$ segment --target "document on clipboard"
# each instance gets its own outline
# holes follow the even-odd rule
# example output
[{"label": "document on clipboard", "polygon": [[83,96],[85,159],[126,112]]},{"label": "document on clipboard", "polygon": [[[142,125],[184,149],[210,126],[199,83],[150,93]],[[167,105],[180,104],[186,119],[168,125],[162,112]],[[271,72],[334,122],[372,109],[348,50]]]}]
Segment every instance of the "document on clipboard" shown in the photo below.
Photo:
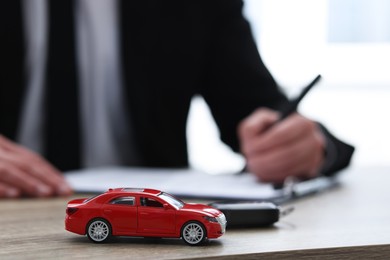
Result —
[{"label": "document on clipboard", "polygon": [[261,200],[278,202],[282,202],[319,192],[337,185],[337,179],[322,177],[300,183],[290,182],[283,188],[275,189],[272,184],[258,182],[253,174],[224,174],[212,175],[201,171],[190,169],[166,169],[122,167],[105,167],[103,168],[94,168],[67,172],[65,176],[75,192],[86,193],[101,193],[106,191],[110,188],[123,187],[151,188],[161,190],[182,198],[191,198],[217,200]]}]

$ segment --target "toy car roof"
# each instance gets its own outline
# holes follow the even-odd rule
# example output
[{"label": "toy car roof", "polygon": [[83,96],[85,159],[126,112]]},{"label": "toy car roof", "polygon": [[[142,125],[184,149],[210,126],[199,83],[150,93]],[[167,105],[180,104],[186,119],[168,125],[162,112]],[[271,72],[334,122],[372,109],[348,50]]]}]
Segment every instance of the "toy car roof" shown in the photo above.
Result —
[{"label": "toy car roof", "polygon": [[128,192],[133,194],[136,193],[141,193],[146,194],[157,195],[161,193],[161,191],[159,190],[144,188],[116,188],[114,189],[110,189],[106,192],[109,193],[119,193]]}]

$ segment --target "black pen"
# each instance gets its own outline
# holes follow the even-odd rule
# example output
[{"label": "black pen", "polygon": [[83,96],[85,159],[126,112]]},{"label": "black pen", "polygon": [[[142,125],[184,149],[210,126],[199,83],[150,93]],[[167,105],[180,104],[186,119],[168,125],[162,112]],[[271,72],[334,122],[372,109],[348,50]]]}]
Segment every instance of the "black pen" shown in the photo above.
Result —
[{"label": "black pen", "polygon": [[299,96],[288,103],[287,104],[281,111],[281,115],[279,121],[283,120],[284,119],[293,113],[297,111],[298,106],[300,102],[315,84],[318,83],[321,78],[321,75],[318,75],[310,84],[303,89]]}]

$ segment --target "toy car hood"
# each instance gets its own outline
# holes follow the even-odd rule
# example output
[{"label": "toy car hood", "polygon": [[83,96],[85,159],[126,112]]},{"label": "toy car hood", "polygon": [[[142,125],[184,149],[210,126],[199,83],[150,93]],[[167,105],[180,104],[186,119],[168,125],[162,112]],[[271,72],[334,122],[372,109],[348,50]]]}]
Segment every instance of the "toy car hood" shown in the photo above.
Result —
[{"label": "toy car hood", "polygon": [[206,215],[213,217],[216,217],[221,214],[221,211],[210,206],[201,204],[186,203],[183,208],[180,209],[180,211],[188,211],[201,214]]}]

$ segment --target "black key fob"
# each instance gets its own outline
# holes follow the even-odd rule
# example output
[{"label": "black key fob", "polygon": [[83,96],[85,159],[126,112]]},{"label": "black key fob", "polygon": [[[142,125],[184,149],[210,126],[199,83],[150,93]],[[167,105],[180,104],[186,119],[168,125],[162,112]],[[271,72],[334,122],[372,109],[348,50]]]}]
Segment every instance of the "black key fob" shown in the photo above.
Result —
[{"label": "black key fob", "polygon": [[269,226],[273,224],[279,220],[280,215],[280,208],[276,204],[269,202],[217,202],[209,204],[209,205],[221,211],[225,214],[227,221],[227,228],[238,227],[264,227]]}]

